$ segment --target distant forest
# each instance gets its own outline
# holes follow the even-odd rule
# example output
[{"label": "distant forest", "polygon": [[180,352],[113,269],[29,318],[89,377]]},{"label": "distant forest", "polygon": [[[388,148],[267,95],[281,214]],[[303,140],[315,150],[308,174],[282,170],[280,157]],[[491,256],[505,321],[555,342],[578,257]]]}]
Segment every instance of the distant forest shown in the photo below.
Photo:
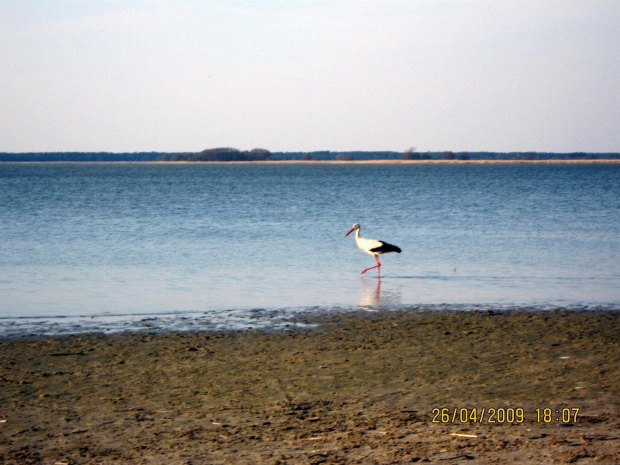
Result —
[{"label": "distant forest", "polygon": [[233,148],[213,148],[197,152],[170,153],[166,152],[140,152],[122,153],[100,152],[38,152],[16,153],[0,152],[0,162],[136,162],[157,161],[161,162],[172,161],[200,162],[290,160],[391,160],[397,159],[414,160],[530,160],[561,159],[620,159],[620,153],[587,153],[583,152],[567,153],[525,152],[454,152],[450,151],[434,152],[418,152],[412,148],[403,152],[387,151],[347,151],[343,152],[329,151],[299,152],[271,152],[265,149],[257,148],[247,151],[243,151]]}]

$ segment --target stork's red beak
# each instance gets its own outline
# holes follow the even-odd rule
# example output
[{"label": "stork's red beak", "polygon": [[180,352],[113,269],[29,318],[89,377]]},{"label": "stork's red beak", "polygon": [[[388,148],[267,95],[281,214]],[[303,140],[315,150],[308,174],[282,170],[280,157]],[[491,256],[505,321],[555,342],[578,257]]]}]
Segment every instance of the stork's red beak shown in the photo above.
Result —
[{"label": "stork's red beak", "polygon": [[354,226],[353,228],[351,228],[345,236],[346,237],[356,229]]}]

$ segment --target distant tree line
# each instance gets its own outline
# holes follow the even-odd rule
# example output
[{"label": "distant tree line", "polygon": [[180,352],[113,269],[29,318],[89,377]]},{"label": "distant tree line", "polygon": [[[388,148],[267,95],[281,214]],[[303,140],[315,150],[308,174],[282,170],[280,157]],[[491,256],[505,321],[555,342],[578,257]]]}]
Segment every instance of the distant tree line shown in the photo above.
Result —
[{"label": "distant tree line", "polygon": [[0,162],[104,162],[181,161],[195,162],[238,161],[293,160],[387,160],[394,159],[417,160],[474,160],[478,159],[495,160],[534,160],[557,159],[620,159],[620,153],[588,153],[584,152],[564,153],[532,152],[455,152],[450,151],[432,152],[419,152],[413,147],[402,152],[390,151],[357,151],[339,152],[325,151],[303,152],[271,152],[265,149],[257,148],[247,151],[242,151],[232,147],[206,149],[201,152],[172,153],[168,152],[129,152],[123,153],[101,152],[36,152],[18,153],[0,152]]},{"label": "distant tree line", "polygon": [[127,152],[123,153],[101,152],[34,152],[16,153],[0,152],[0,162],[4,161],[19,162],[47,162],[51,161],[58,162],[74,162],[78,161],[85,162],[97,162],[144,161],[155,161],[164,155],[169,158],[175,154],[164,154],[160,152]]},{"label": "distant tree line", "polygon": [[176,154],[170,157],[170,161],[206,162],[210,162],[223,161],[227,162],[234,161],[263,161],[271,159],[271,154],[267,149],[256,148],[249,151],[243,151],[233,148],[211,148],[198,153]]},{"label": "distant tree line", "polygon": [[404,152],[403,157],[404,160],[425,160],[432,159],[430,152],[425,153],[421,153],[417,152],[415,147],[410,148]]}]

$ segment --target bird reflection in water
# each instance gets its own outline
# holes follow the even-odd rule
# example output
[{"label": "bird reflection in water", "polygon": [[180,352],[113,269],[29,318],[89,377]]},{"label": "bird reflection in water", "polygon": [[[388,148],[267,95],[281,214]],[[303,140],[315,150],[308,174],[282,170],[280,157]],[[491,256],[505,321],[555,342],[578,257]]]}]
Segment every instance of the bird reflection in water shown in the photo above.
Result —
[{"label": "bird reflection in water", "polygon": [[398,307],[401,303],[401,291],[394,289],[382,289],[382,279],[372,279],[363,277],[361,280],[361,287],[358,302],[358,306],[370,311],[374,311],[384,309],[388,309],[391,307]]}]

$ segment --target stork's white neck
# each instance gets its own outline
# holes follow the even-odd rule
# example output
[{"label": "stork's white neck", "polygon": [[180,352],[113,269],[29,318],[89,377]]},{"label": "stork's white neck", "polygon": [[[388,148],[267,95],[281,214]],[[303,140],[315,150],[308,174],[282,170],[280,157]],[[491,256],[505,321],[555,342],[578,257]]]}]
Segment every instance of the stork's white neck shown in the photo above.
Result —
[{"label": "stork's white neck", "polygon": [[356,231],[356,236],[355,234],[356,242],[358,244],[358,248],[360,244],[360,239],[363,239],[360,234],[360,232],[361,228],[358,227]]}]

